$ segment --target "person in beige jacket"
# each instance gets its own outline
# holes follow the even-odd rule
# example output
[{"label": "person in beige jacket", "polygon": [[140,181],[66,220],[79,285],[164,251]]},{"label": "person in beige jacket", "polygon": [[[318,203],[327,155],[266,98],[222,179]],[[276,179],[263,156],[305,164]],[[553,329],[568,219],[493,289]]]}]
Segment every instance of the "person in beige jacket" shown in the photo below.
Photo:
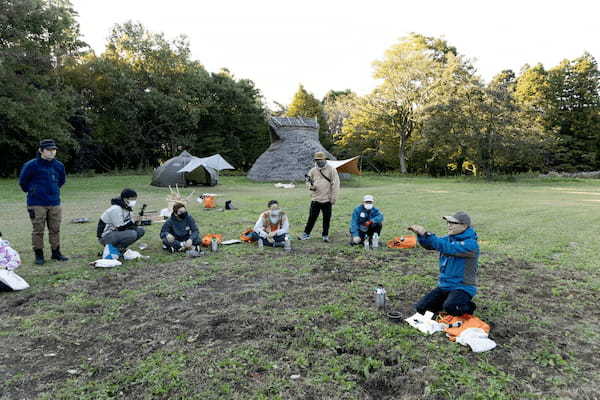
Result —
[{"label": "person in beige jacket", "polygon": [[310,238],[310,234],[321,211],[323,214],[323,223],[322,238],[324,242],[329,242],[329,230],[332,211],[332,207],[336,202],[340,186],[339,177],[336,169],[327,164],[327,158],[324,152],[317,152],[314,156],[315,166],[309,172],[307,176],[307,185],[311,193],[311,201],[309,217],[303,233],[299,237],[300,240],[306,240]]}]

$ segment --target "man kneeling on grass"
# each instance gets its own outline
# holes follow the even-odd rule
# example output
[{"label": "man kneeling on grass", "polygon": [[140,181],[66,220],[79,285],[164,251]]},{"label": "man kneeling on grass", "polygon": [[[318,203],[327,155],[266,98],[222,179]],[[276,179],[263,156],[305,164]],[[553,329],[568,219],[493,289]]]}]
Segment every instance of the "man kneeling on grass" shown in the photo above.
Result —
[{"label": "man kneeling on grass", "polygon": [[274,247],[284,247],[285,243],[285,239],[289,232],[289,223],[287,215],[282,211],[277,201],[272,199],[268,204],[269,209],[261,214],[256,223],[253,231],[250,235],[251,241],[262,241],[264,245]]},{"label": "man kneeling on grass", "polygon": [[164,224],[161,230],[160,235],[163,245],[163,249],[167,250],[171,252],[193,250],[199,251],[200,241],[200,234],[196,223],[192,216],[189,215],[184,205],[180,203],[175,203],[173,207],[173,211],[171,216]]},{"label": "man kneeling on grass", "polygon": [[132,216],[132,212],[137,200],[137,193],[131,189],[124,189],[119,197],[111,200],[111,206],[101,216],[97,228],[97,236],[101,244],[109,247],[108,252],[122,256],[127,248],[143,236],[145,232],[143,228],[136,225]]},{"label": "man kneeling on grass", "polygon": [[355,208],[353,212],[350,224],[350,232],[352,239],[350,243],[352,245],[357,245],[362,243],[366,240],[373,248],[377,248],[379,245],[379,236],[381,233],[384,216],[378,208],[374,207],[374,197],[371,195],[365,195],[363,198],[363,203]]},{"label": "man kneeling on grass", "polygon": [[471,300],[476,295],[477,273],[479,250],[476,231],[471,227],[471,218],[464,212],[458,212],[453,215],[442,217],[448,222],[448,235],[440,238],[429,232],[423,227],[419,225],[412,225],[408,229],[418,234],[418,243],[427,250],[436,250],[440,253],[439,260],[440,272],[438,286],[420,300],[415,306],[417,312],[423,314],[427,311],[438,313],[442,311],[454,316],[460,316],[464,314],[472,314],[477,307]]}]

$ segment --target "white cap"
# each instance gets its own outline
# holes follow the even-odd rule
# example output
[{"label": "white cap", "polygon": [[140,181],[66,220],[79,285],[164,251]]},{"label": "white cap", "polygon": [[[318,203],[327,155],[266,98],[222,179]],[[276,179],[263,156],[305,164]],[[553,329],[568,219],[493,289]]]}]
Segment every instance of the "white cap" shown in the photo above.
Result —
[{"label": "white cap", "polygon": [[366,201],[374,202],[374,197],[371,195],[365,195],[363,198],[363,202],[368,202]]}]

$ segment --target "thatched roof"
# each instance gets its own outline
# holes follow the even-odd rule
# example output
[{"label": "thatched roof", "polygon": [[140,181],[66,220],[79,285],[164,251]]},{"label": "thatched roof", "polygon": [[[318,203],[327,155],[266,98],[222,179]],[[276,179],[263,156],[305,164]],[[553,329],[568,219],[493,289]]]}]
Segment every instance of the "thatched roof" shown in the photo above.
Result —
[{"label": "thatched roof", "polygon": [[268,121],[271,134],[271,145],[256,161],[248,174],[249,178],[256,181],[275,181],[286,182],[303,180],[305,175],[313,165],[313,156],[315,152],[321,151],[326,153],[330,159],[336,159],[320,145],[318,131],[319,125],[316,119],[299,117],[295,118],[287,117],[273,117]]}]

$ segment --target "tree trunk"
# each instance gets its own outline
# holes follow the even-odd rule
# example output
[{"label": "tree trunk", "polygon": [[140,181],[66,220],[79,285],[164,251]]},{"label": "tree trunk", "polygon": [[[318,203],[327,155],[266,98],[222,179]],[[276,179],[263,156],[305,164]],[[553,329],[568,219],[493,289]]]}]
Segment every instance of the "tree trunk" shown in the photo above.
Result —
[{"label": "tree trunk", "polygon": [[407,172],[406,160],[405,151],[405,146],[406,140],[404,135],[402,135],[400,140],[399,151],[400,169],[402,174],[406,174]]}]

